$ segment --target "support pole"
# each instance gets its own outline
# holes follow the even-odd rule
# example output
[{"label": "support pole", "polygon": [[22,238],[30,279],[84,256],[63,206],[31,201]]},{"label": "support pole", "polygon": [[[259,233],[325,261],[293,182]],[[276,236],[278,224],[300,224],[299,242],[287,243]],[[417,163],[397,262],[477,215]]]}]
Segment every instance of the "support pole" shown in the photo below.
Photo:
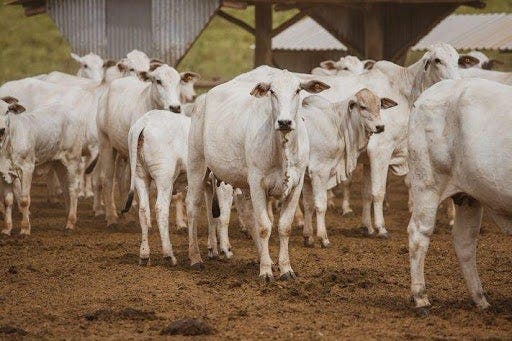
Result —
[{"label": "support pole", "polygon": [[365,58],[369,59],[380,60],[384,59],[384,30],[382,18],[381,13],[381,9],[379,5],[371,5],[364,13],[364,52]]},{"label": "support pole", "polygon": [[255,52],[254,63],[255,67],[262,65],[272,65],[272,49],[271,45],[272,35],[272,3],[267,3],[255,2]]}]

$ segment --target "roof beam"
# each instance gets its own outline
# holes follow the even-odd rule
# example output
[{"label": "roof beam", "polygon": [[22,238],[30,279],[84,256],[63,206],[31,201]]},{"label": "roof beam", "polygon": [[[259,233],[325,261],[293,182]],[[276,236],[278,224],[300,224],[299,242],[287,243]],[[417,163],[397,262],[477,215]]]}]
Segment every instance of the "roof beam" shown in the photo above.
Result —
[{"label": "roof beam", "polygon": [[232,23],[248,32],[253,35],[255,35],[255,29],[251,26],[242,20],[235,17],[221,10],[218,10],[217,13],[220,17]]},{"label": "roof beam", "polygon": [[273,37],[274,37],[288,28],[306,16],[306,14],[302,12],[299,12],[289,19],[277,27],[272,30],[271,35]]}]

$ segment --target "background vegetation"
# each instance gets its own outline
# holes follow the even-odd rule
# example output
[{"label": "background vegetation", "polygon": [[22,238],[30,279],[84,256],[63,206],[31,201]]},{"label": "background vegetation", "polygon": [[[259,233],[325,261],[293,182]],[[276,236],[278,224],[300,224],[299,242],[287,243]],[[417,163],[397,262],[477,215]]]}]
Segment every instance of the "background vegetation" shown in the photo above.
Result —
[{"label": "background vegetation", "polygon": [[[6,6],[2,3],[0,7],[0,84],[6,81],[56,70],[67,72],[75,72],[76,64],[69,58],[70,49],[69,45],[61,35],[55,25],[46,14],[30,17],[25,17],[21,6]],[[254,39],[250,34],[219,17],[215,17],[177,68],[181,70],[193,70],[199,72],[206,78],[219,77],[228,78],[250,69],[253,62],[253,49]],[[476,10],[465,7],[459,8],[458,13],[512,12],[512,0],[487,0],[488,6],[483,10]],[[250,6],[246,11],[226,10],[227,12],[244,20],[250,24],[254,24],[254,10]],[[273,25],[277,26],[295,13],[294,11],[276,13]],[[499,59],[506,61],[508,67],[512,62],[512,53],[500,54]],[[409,61],[416,59],[417,55],[411,55]]]}]

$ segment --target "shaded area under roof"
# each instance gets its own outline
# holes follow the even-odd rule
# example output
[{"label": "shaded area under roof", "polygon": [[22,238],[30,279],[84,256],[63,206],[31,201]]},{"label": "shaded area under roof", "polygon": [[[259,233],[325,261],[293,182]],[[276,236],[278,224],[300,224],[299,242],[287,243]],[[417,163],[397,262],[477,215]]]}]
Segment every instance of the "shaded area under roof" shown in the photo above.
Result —
[{"label": "shaded area under roof", "polygon": [[[512,14],[497,13],[493,14],[451,15],[442,21],[415,45],[411,50],[422,50],[437,42],[446,42],[458,49],[512,50]],[[347,51],[346,46],[311,18],[306,17],[274,37],[272,41],[272,48],[276,50],[292,50],[297,51],[304,50],[329,51],[333,50],[340,51]]]}]

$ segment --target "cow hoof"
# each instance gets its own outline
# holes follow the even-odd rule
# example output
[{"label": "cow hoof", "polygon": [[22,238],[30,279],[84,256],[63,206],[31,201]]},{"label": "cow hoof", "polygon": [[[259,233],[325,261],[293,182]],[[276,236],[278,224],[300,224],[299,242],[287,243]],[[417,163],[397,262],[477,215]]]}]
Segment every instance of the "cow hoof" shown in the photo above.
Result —
[{"label": "cow hoof", "polygon": [[330,248],[331,246],[331,244],[329,240],[327,238],[326,240],[322,240],[321,244],[322,246],[322,248]]},{"label": "cow hoof", "polygon": [[348,210],[343,210],[342,212],[342,216],[345,217],[350,217],[354,215],[354,213],[352,209],[346,209]]},{"label": "cow hoof", "polygon": [[296,275],[293,271],[294,270],[290,270],[290,271],[284,273],[280,276],[280,280],[289,280],[296,279],[297,276]]},{"label": "cow hoof", "polygon": [[2,230],[0,234],[0,237],[10,237],[11,235],[11,230]]},{"label": "cow hoof", "polygon": [[118,222],[114,222],[112,223],[108,223],[107,225],[107,229],[117,229],[119,227],[119,223]]},{"label": "cow hoof", "polygon": [[192,264],[191,267],[193,270],[198,271],[203,271],[205,269],[205,265],[201,262],[197,262],[199,263]]},{"label": "cow hoof", "polygon": [[260,283],[265,284],[271,283],[274,282],[274,276],[271,274],[264,274],[259,276]]},{"label": "cow hoof", "polygon": [[370,232],[367,227],[363,227],[365,226],[361,227],[360,228],[361,234],[364,236],[369,237],[373,236],[375,233],[373,230]]},{"label": "cow hoof", "polygon": [[173,267],[177,265],[177,261],[175,257],[173,256],[167,256],[163,258],[164,262],[164,264],[168,265],[173,266]]},{"label": "cow hoof", "polygon": [[226,252],[222,251],[221,252],[224,256],[225,259],[231,259],[234,255],[229,248]]},{"label": "cow hoof", "polygon": [[74,230],[69,228],[66,228],[64,231],[64,235],[66,236],[70,236],[73,235]]},{"label": "cow hoof", "polygon": [[311,248],[314,247],[314,238],[310,237],[304,237],[304,246],[307,247]]},{"label": "cow hoof", "polygon": [[188,226],[186,225],[175,225],[175,227],[176,231],[180,232],[184,232],[188,230]]},{"label": "cow hoof", "polygon": [[390,238],[390,234],[387,232],[383,232],[385,233],[380,233],[376,236],[379,238],[384,239],[388,239]]},{"label": "cow hoof", "polygon": [[416,314],[420,317],[427,317],[429,314],[430,307],[428,306],[424,306],[422,307],[416,307],[415,310]]},{"label": "cow hoof", "polygon": [[214,251],[213,249],[209,248],[208,251],[208,259],[213,260],[215,260],[219,258],[219,255],[218,251]]},{"label": "cow hoof", "polygon": [[151,262],[150,263],[150,258],[139,258],[139,265],[144,267],[146,266],[150,266]]}]

